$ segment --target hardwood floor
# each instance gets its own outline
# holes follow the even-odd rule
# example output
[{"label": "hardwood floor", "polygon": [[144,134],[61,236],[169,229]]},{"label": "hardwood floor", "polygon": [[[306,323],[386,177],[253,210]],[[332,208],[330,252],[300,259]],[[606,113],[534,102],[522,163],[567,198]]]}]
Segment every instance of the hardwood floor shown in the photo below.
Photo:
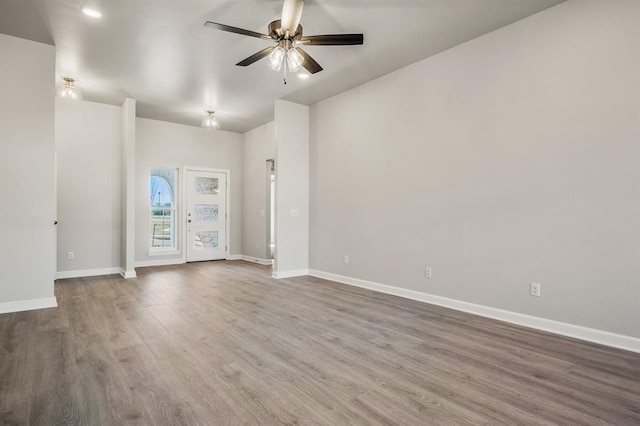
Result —
[{"label": "hardwood floor", "polygon": [[311,277],[273,280],[268,267],[233,261],[138,269],[139,278],[127,280],[114,276],[61,280],[55,285],[59,309],[0,315],[0,421],[4,424],[62,425],[283,424],[536,424],[612,424],[621,425],[640,424],[640,355],[608,348]]}]

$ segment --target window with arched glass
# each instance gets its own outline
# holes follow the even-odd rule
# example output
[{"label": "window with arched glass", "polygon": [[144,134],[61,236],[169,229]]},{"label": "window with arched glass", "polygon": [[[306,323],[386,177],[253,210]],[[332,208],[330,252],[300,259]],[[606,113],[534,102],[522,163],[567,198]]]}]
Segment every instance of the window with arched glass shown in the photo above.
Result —
[{"label": "window with arched glass", "polygon": [[177,231],[176,227],[177,205],[177,169],[159,168],[152,168],[150,174],[150,253],[159,253],[177,250]]}]

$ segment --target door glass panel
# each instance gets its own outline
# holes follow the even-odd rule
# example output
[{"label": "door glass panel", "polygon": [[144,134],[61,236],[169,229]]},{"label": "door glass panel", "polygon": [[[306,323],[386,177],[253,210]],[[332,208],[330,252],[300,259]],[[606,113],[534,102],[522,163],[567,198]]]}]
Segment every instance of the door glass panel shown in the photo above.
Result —
[{"label": "door glass panel", "polygon": [[194,212],[193,219],[196,221],[218,221],[218,216],[219,206],[216,204],[194,204]]},{"label": "door glass panel", "polygon": [[218,183],[218,178],[202,177],[195,177],[195,192],[201,194],[219,194]]},{"label": "door glass panel", "polygon": [[218,248],[218,231],[196,231],[193,235],[193,244],[196,249],[203,249]]}]

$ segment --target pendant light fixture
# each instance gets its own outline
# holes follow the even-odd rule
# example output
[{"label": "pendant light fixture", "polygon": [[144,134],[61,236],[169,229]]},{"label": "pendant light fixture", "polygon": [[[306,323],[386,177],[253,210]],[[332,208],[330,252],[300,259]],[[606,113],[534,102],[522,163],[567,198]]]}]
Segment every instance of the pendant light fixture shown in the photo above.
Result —
[{"label": "pendant light fixture", "polygon": [[215,116],[215,112],[211,110],[208,110],[206,115],[203,117],[202,121],[201,126],[208,129],[219,129],[220,127],[219,123]]},{"label": "pendant light fixture", "polygon": [[58,87],[57,91],[57,95],[59,98],[71,101],[82,101],[82,96],[79,88],[74,85],[75,79],[68,77],[63,77],[64,83]]}]

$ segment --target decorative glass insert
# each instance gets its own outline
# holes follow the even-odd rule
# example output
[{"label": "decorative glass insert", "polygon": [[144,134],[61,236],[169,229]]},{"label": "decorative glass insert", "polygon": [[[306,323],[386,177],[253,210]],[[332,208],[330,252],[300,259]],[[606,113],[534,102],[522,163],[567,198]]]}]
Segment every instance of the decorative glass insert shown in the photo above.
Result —
[{"label": "decorative glass insert", "polygon": [[194,241],[193,241],[195,249],[209,249],[218,247],[218,231],[196,231],[193,235]]},{"label": "decorative glass insert", "polygon": [[219,194],[218,179],[219,178],[202,177],[195,177],[195,192],[201,194]]},{"label": "decorative glass insert", "polygon": [[219,206],[215,204],[195,204],[194,209],[193,220],[198,221],[218,221],[218,216]]}]

